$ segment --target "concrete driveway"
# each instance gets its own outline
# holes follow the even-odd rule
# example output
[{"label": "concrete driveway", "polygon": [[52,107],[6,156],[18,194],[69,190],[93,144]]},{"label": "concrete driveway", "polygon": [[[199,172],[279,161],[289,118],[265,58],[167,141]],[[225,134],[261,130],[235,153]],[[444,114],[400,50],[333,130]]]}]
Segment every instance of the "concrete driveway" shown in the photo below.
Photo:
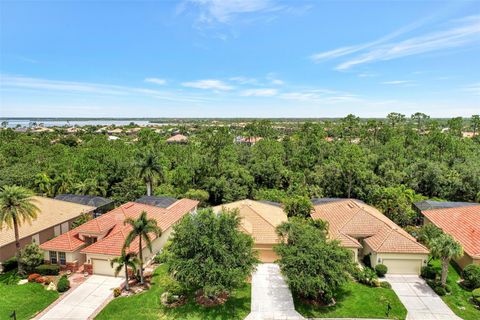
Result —
[{"label": "concrete driveway", "polygon": [[54,319],[65,319],[86,320],[107,300],[113,295],[113,289],[120,286],[124,279],[98,275],[92,275],[84,282],[70,292],[68,292],[66,296],[44,314],[37,319],[41,320]]},{"label": "concrete driveway", "polygon": [[287,285],[280,272],[279,266],[275,264],[259,264],[252,276],[252,283],[251,312],[244,320],[271,320],[304,319],[299,313],[295,311],[292,295]]},{"label": "concrete driveway", "polygon": [[407,316],[407,320],[455,320],[459,319],[447,305],[443,301],[426,283],[422,278],[412,275],[386,275],[386,280],[391,283],[393,289],[396,293],[400,300],[404,305],[408,312]]}]

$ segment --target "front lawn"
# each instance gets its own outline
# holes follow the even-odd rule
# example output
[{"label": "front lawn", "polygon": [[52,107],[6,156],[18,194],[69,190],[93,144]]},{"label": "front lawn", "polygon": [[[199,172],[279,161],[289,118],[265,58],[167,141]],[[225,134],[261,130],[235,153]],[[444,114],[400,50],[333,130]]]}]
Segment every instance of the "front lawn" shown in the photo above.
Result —
[{"label": "front lawn", "polygon": [[407,312],[405,308],[398,298],[394,291],[390,289],[370,287],[353,281],[345,286],[336,300],[337,302],[335,306],[327,307],[313,306],[304,302],[297,298],[294,299],[296,310],[304,316],[310,318],[378,318],[376,319],[386,318],[387,303],[390,302],[392,309],[388,318],[395,319],[405,319]]},{"label": "front lawn", "polygon": [[0,276],[0,319],[10,319],[9,317],[13,310],[16,310],[17,318],[18,320],[31,318],[36,314],[44,309],[58,298],[59,294],[55,291],[47,291],[42,284],[32,283],[28,283],[23,285],[7,284],[5,282],[12,274],[12,272]]},{"label": "front lawn", "polygon": [[193,319],[197,320],[206,319],[244,319],[250,312],[251,288],[249,284],[245,284],[243,288],[236,290],[224,305],[210,308],[203,307],[195,303],[191,295],[187,304],[183,306],[171,309],[162,305],[160,301],[160,297],[164,290],[163,284],[167,282],[168,276],[166,265],[162,265],[155,270],[151,289],[143,293],[129,297],[120,297],[115,299],[106,306],[96,318],[97,320],[108,319],[134,319],[138,320],[161,319]]},{"label": "front lawn", "polygon": [[[472,296],[471,291],[465,289],[456,282],[461,279],[460,272],[458,271],[456,265],[455,267],[451,264],[449,268],[447,283],[451,288],[451,295],[446,295],[441,297],[446,304],[450,307],[455,314],[465,320],[476,320],[480,319],[480,311],[475,305],[469,301]],[[441,264],[439,260],[435,260],[431,263],[436,269],[441,270]]]}]

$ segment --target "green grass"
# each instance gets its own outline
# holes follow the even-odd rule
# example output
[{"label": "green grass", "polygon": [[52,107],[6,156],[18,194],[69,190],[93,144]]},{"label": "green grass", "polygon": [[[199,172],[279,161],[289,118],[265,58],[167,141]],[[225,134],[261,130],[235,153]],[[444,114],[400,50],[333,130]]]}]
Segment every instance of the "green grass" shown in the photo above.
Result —
[{"label": "green grass", "polygon": [[162,305],[159,298],[164,291],[163,285],[169,277],[165,264],[156,269],[152,283],[151,289],[143,293],[129,297],[120,297],[115,299],[106,306],[96,318],[97,320],[108,319],[134,319],[138,320],[161,319],[192,319],[196,320],[207,319],[244,319],[250,312],[251,289],[249,283],[232,293],[230,297],[224,305],[210,308],[203,307],[195,303],[192,296],[189,296],[189,300],[187,304],[183,306],[175,308],[168,308]]},{"label": "green grass", "polygon": [[13,272],[8,272],[8,273],[0,275],[0,319],[2,320],[11,319],[9,317],[13,310],[16,310],[17,318],[18,320],[25,319],[29,319],[39,312],[46,308],[50,304],[57,299],[59,295],[56,291],[47,291],[42,284],[33,283],[29,283],[22,285],[10,284],[6,284],[3,282],[13,274]]},{"label": "green grass", "polygon": [[380,288],[375,288],[360,284],[352,281],[343,288],[336,300],[336,305],[330,307],[312,306],[294,297],[296,310],[304,316],[310,318],[387,318],[386,314],[387,302],[390,302],[392,309],[388,318],[395,319],[405,319],[407,312],[405,308],[398,298],[394,291],[390,289]]},{"label": "green grass", "polygon": [[[452,291],[450,295],[446,295],[442,297],[443,301],[450,307],[455,314],[463,319],[468,320],[476,320],[480,319],[480,311],[474,304],[469,301],[472,295],[471,291],[465,289],[456,282],[461,279],[460,272],[456,265],[451,264],[449,267],[448,277],[447,280],[447,284],[451,287]],[[431,262],[433,266],[440,271],[441,267],[441,264],[439,260],[435,260]]]}]

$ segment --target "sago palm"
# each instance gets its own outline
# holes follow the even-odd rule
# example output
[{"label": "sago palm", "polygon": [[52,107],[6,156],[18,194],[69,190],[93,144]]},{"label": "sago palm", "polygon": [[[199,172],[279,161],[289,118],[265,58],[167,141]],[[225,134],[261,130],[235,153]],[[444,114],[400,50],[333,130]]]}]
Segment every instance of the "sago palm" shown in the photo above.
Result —
[{"label": "sago palm", "polygon": [[[129,288],[129,279],[128,268],[132,269],[133,273],[135,273],[140,262],[135,253],[131,252],[127,253],[122,249],[122,255],[111,260],[110,263],[111,266],[114,270],[115,278],[124,268],[125,276],[125,288],[128,292]],[[114,268],[114,264],[116,267]]]},{"label": "sago palm", "polygon": [[16,257],[18,264],[18,274],[24,274],[23,266],[20,257],[20,244],[19,227],[24,223],[32,224],[32,220],[36,220],[39,209],[35,204],[35,200],[31,197],[34,195],[31,191],[19,186],[4,186],[0,191],[0,231],[4,225],[9,229],[13,229],[15,238]]},{"label": "sago palm", "polygon": [[441,283],[444,288],[447,280],[449,263],[452,258],[460,258],[463,254],[463,249],[460,243],[447,234],[443,234],[431,240],[429,244],[432,256],[440,259],[442,264],[441,279]]},{"label": "sago palm", "polygon": [[146,155],[142,156],[137,165],[139,169],[139,177],[145,182],[147,189],[147,196],[151,196],[152,192],[153,184],[158,180],[163,180],[164,176],[163,169],[156,155],[149,151]]},{"label": "sago palm", "polygon": [[152,244],[151,239],[149,235],[153,235],[159,237],[162,232],[155,219],[148,219],[146,211],[142,211],[139,217],[136,219],[129,218],[125,219],[124,224],[131,226],[132,229],[127,236],[125,240],[124,247],[125,251],[138,236],[139,242],[138,252],[140,260],[140,281],[143,285],[144,282],[143,275],[143,253],[142,251],[143,247],[142,245],[144,240],[148,249],[152,252]]}]

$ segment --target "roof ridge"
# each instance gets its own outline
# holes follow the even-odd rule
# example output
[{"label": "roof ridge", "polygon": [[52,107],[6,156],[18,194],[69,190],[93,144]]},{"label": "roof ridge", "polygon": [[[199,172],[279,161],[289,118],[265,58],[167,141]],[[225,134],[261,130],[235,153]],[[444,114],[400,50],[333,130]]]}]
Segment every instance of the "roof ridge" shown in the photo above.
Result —
[{"label": "roof ridge", "polygon": [[[273,223],[269,221],[261,214],[251,206],[248,205],[248,202],[247,204],[243,203],[243,200],[242,202],[242,206],[246,205],[249,208],[261,218],[265,221],[275,229],[276,229],[276,227]],[[251,200],[248,199],[247,201],[252,201],[256,202],[257,201]]]},{"label": "roof ridge", "polygon": [[379,248],[375,251],[377,251],[382,248],[382,247],[389,236],[394,230],[395,229],[389,228],[388,231],[387,235],[384,238],[378,247]]}]

